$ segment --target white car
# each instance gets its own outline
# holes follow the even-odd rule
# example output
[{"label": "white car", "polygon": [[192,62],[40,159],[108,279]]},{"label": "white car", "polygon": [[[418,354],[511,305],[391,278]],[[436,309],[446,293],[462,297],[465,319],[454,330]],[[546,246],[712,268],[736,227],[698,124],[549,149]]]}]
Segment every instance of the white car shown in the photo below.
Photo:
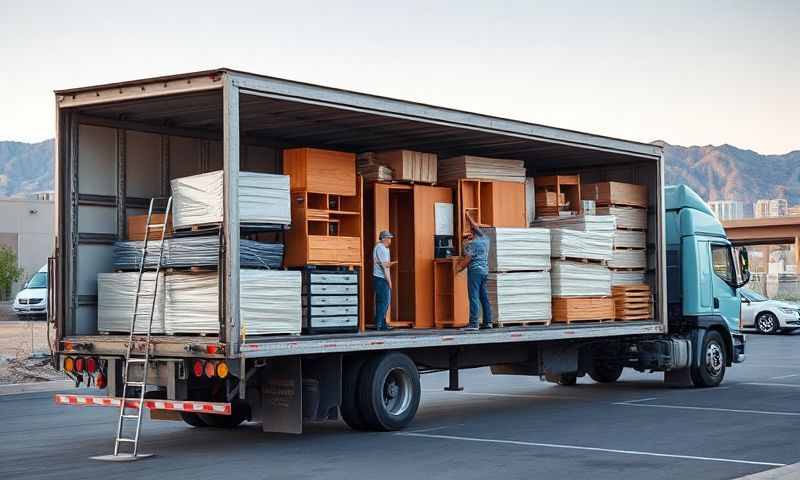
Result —
[{"label": "white car", "polygon": [[31,278],[24,286],[22,290],[15,297],[12,308],[18,316],[24,316],[45,315],[47,311],[48,285],[48,275],[47,266],[45,265],[35,274]]},{"label": "white car", "polygon": [[780,330],[788,331],[800,328],[800,305],[778,300],[772,300],[750,289],[742,288],[740,292],[742,301],[741,308],[741,316],[742,326],[746,328],[754,328],[763,334],[774,334]]}]

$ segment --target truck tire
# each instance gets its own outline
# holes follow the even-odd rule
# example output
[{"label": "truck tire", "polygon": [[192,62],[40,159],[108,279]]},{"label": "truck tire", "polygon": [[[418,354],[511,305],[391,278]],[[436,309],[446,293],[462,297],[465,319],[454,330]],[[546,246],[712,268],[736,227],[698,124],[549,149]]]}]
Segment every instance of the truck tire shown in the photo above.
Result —
[{"label": "truck tire", "polygon": [[180,415],[183,421],[190,426],[199,428],[208,427],[208,425],[202,420],[198,414],[190,412],[185,412],[181,411]]},{"label": "truck tire", "polygon": [[231,402],[231,415],[199,414],[199,419],[207,425],[207,426],[215,428],[235,428],[250,417],[250,409],[248,404],[244,401],[238,399]]},{"label": "truck tire", "polygon": [[368,430],[369,426],[363,417],[359,408],[358,393],[358,388],[360,376],[367,358],[361,357],[347,359],[343,364],[342,385],[342,396],[340,408],[340,414],[344,422],[352,429],[358,431]]},{"label": "truck tire", "polygon": [[561,386],[573,386],[577,384],[577,374],[573,372],[574,373],[564,373],[548,375],[545,375],[545,378],[548,382],[555,383]]},{"label": "truck tire", "polygon": [[617,381],[623,372],[623,366],[597,362],[593,365],[589,375],[596,383],[613,383]]},{"label": "truck tire", "polygon": [[718,386],[722,381],[724,377],[727,362],[725,345],[720,333],[712,330],[707,332],[704,337],[700,351],[699,365],[694,365],[691,369],[691,376],[693,384],[698,388],[706,388]]},{"label": "truck tire", "polygon": [[773,313],[769,312],[764,312],[759,314],[755,321],[755,324],[758,331],[763,334],[775,334],[779,329],[779,321]]},{"label": "truck tire", "polygon": [[389,431],[402,429],[412,421],[418,409],[421,393],[419,374],[415,364],[407,355],[401,353],[393,352],[376,356],[364,365],[360,377],[358,389],[359,406],[364,420],[370,429],[378,431]]}]

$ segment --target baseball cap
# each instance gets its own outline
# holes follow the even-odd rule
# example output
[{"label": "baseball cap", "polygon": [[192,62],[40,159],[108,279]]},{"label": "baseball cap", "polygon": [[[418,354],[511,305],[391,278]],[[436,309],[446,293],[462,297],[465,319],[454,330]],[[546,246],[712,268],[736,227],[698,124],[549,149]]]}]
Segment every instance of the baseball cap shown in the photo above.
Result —
[{"label": "baseball cap", "polygon": [[391,232],[384,230],[385,231],[381,231],[379,235],[379,240],[382,240],[388,238],[394,238],[394,236]]}]

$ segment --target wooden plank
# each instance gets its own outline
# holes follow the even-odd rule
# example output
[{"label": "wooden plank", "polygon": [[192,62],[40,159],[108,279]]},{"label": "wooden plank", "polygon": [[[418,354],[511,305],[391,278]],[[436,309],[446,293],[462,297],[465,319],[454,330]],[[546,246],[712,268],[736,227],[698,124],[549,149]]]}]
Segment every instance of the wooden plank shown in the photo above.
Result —
[{"label": "wooden plank", "polygon": [[624,205],[640,207],[648,207],[647,186],[618,182],[599,182],[582,185],[582,190],[581,199],[586,200],[594,200],[598,206],[619,205]]},{"label": "wooden plank", "polygon": [[433,328],[435,315],[434,308],[434,297],[435,293],[434,278],[434,262],[435,256],[433,239],[435,234],[435,203],[453,203],[453,193],[452,188],[420,185],[414,185],[413,190],[414,279],[413,288],[415,292],[414,301],[415,308],[414,323],[414,328]]},{"label": "wooden plank", "polygon": [[[145,236],[145,232],[147,220],[147,214],[141,215],[129,215],[127,218],[127,239],[133,241],[143,241]],[[149,240],[160,240],[162,233],[162,227],[150,228]],[[150,220],[151,225],[164,223],[164,214],[153,213]],[[172,237],[173,230],[171,217],[167,225],[166,238]]]},{"label": "wooden plank", "polygon": [[553,297],[552,304],[553,323],[568,323],[583,321],[592,321],[613,320],[615,316],[613,299],[609,297]]}]

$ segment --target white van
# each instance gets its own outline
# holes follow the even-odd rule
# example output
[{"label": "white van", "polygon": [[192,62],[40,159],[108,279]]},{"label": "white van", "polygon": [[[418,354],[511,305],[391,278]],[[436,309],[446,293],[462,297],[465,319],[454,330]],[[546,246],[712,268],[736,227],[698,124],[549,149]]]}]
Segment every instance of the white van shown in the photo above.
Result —
[{"label": "white van", "polygon": [[37,271],[24,286],[22,290],[17,294],[14,300],[13,307],[14,312],[19,316],[45,315],[47,313],[48,283],[48,273],[47,264]]}]

